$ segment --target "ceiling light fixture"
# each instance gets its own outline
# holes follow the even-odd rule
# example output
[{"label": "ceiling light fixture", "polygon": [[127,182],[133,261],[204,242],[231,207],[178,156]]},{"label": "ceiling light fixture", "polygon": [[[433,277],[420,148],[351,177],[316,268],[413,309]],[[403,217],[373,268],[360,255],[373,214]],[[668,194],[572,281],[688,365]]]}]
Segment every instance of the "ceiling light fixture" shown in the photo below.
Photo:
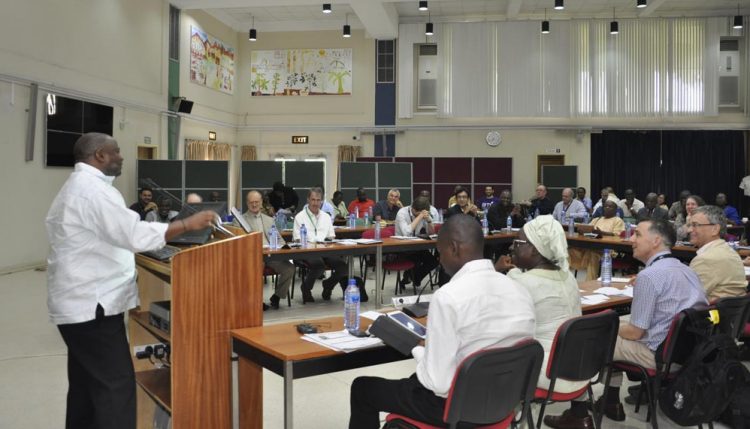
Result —
[{"label": "ceiling light fixture", "polygon": [[428,9],[428,2],[425,0],[420,0],[418,4],[418,9],[421,11],[427,11]]},{"label": "ceiling light fixture", "polygon": [[555,0],[555,4],[554,9],[557,10],[563,10],[564,8],[564,0]]},{"label": "ceiling light fixture", "polygon": [[615,13],[615,9],[613,6],[613,20],[610,24],[610,34],[614,35],[619,34],[619,25],[617,21],[616,20]]},{"label": "ceiling light fixture", "polygon": [[643,8],[647,7],[647,0],[637,0],[637,8]]},{"label": "ceiling light fixture", "polygon": [[734,16],[733,24],[733,28],[736,29],[742,29],[743,27],[743,18],[741,14],[740,13],[740,6],[738,2],[738,12],[736,16]]},{"label": "ceiling light fixture", "polygon": [[351,36],[351,28],[349,24],[348,23],[348,14],[346,14],[345,17],[345,24],[343,27],[343,37],[346,38],[350,38]]},{"label": "ceiling light fixture", "polygon": [[542,21],[541,26],[541,33],[544,34],[549,34],[550,30],[550,24],[548,20],[547,21],[546,11],[546,7],[544,10],[544,21]]},{"label": "ceiling light fixture", "polygon": [[325,14],[329,14],[332,12],[331,5],[330,3],[324,3],[323,6],[322,12]]},{"label": "ceiling light fixture", "polygon": [[254,15],[252,18],[252,26],[249,32],[248,40],[253,42],[257,40],[257,32],[255,28],[254,27]]},{"label": "ceiling light fixture", "polygon": [[432,36],[434,33],[433,24],[431,21],[429,11],[428,14],[428,22],[426,23],[425,30],[425,35],[430,36]]}]

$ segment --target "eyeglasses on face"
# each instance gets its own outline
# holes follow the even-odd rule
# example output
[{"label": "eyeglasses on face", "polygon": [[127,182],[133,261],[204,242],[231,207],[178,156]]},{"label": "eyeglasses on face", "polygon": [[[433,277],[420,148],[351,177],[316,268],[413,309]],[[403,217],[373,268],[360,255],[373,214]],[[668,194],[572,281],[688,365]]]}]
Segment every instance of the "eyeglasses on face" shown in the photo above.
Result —
[{"label": "eyeglasses on face", "polygon": [[528,241],[527,240],[515,239],[513,241],[513,246],[518,246],[523,245],[528,243]]},{"label": "eyeglasses on face", "polygon": [[692,222],[685,225],[689,228],[695,228],[704,226],[708,226],[717,225],[713,223],[702,223]]}]

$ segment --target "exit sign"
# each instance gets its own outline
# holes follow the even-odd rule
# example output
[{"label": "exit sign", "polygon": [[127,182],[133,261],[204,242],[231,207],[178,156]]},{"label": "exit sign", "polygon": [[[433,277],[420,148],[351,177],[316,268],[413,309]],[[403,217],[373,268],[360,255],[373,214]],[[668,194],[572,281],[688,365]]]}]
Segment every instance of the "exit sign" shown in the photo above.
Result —
[{"label": "exit sign", "polygon": [[308,136],[292,136],[292,143],[295,144],[308,144]]}]

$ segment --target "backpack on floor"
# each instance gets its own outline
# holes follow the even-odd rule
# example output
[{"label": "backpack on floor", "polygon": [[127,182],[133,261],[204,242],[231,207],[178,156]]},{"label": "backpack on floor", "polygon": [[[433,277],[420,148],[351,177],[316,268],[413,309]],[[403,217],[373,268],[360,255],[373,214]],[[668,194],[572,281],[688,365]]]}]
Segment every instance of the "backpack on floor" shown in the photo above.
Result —
[{"label": "backpack on floor", "polygon": [[726,409],[719,420],[733,429],[750,429],[750,373],[746,368],[744,371],[744,381],[740,387],[736,389]]},{"label": "backpack on floor", "polygon": [[744,368],[737,358],[737,347],[733,339],[725,334],[714,334],[702,339],[696,346],[681,371],[671,383],[662,390],[659,397],[659,404],[665,415],[680,426],[694,426],[718,419],[745,379]]}]

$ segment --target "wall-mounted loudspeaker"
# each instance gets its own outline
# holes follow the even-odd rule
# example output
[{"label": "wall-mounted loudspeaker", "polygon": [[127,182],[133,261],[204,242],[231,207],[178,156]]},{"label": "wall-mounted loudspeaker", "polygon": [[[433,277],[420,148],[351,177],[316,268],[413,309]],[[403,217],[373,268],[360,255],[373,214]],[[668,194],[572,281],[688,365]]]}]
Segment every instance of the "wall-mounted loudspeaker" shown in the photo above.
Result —
[{"label": "wall-mounted loudspeaker", "polygon": [[186,99],[185,97],[175,97],[173,100],[173,110],[182,113],[190,114],[192,110],[193,104],[194,102]]}]

